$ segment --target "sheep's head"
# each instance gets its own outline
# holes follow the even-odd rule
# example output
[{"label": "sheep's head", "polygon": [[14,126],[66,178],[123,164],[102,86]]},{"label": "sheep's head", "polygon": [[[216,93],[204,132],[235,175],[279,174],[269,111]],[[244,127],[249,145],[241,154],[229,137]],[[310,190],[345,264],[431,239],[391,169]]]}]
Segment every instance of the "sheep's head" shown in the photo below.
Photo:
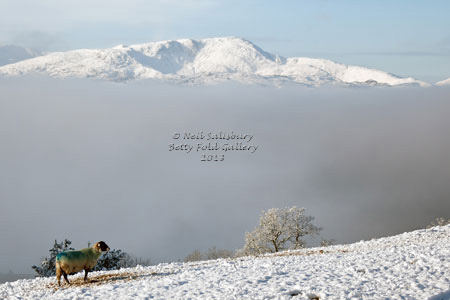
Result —
[{"label": "sheep's head", "polygon": [[110,250],[109,246],[104,242],[102,241],[98,242],[92,247],[95,249],[100,252],[105,252]]}]

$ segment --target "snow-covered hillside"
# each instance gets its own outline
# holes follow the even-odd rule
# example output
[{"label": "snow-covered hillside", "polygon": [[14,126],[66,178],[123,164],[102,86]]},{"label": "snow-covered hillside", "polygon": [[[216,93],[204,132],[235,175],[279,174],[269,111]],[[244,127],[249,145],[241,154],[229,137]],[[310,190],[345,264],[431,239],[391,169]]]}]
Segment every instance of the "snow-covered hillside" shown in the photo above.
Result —
[{"label": "snow-covered hillside", "polygon": [[437,82],[436,85],[441,86],[450,86],[450,78],[448,78],[448,79]]},{"label": "snow-covered hillside", "polygon": [[40,52],[31,49],[13,45],[3,45],[5,46],[0,46],[0,66],[16,63],[23,60],[33,58],[42,55]]},{"label": "snow-covered hillside", "polygon": [[155,79],[185,84],[208,84],[230,80],[246,83],[279,84],[293,82],[309,86],[332,85],[397,85],[410,84],[426,86],[426,83],[410,78],[402,78],[382,71],[355,66],[350,66],[323,59],[301,58],[286,58],[266,52],[247,40],[239,38],[211,38],[199,40],[183,39],[179,40],[158,42],[129,46],[123,45],[108,49],[86,49],[54,53],[6,66],[0,67],[0,74],[11,76],[34,73],[42,73],[58,78],[74,77],[79,78],[92,78],[116,81],[127,81],[137,79]]},{"label": "snow-covered hillside", "polygon": [[195,299],[387,299],[450,299],[450,225],[401,234],[396,236],[351,244],[320,248],[312,248],[257,257],[247,257],[190,263],[169,263],[148,267],[140,267],[109,272],[95,272],[90,275],[92,282],[83,284],[81,273],[72,277],[72,286],[63,285],[60,289],[55,284],[55,278],[42,278],[30,280],[21,280],[0,285],[0,298],[5,299]]}]

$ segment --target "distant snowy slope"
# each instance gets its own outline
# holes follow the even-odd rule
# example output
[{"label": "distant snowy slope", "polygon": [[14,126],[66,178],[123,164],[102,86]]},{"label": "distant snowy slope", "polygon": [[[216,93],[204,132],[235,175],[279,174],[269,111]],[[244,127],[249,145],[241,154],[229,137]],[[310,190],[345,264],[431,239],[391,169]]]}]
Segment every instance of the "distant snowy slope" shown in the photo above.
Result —
[{"label": "distant snowy slope", "polygon": [[41,53],[35,50],[30,49],[13,45],[3,45],[5,46],[0,46],[0,66],[16,63],[23,60],[36,57],[41,55]]},{"label": "distant snowy slope", "polygon": [[184,39],[173,41],[167,41],[128,46],[119,46],[107,49],[84,49],[50,54],[14,64],[0,67],[0,74],[11,76],[34,73],[42,73],[58,78],[74,77],[79,78],[92,78],[116,81],[127,81],[137,79],[153,79],[164,80],[187,84],[207,84],[230,80],[246,83],[276,84],[293,82],[311,86],[318,86],[327,84],[338,85],[392,85],[412,84],[426,86],[426,83],[410,78],[403,78],[381,71],[355,66],[349,66],[322,59],[298,58],[286,58],[266,52],[247,40],[239,38],[210,38],[199,40]]},{"label": "distant snowy slope", "polygon": [[437,82],[436,85],[441,86],[450,86],[450,78],[448,78],[448,79]]},{"label": "distant snowy slope", "polygon": [[233,259],[223,259],[191,263],[171,263],[106,272],[93,272],[90,276],[92,282],[86,284],[82,282],[83,273],[70,277],[73,286],[64,285],[59,289],[55,284],[55,278],[41,278],[30,280],[21,280],[0,285],[0,299],[186,299],[318,299],[322,300],[339,299],[412,299],[423,300],[450,299],[450,225],[401,234],[396,236],[351,244],[319,248],[312,248],[257,257],[245,257]]}]

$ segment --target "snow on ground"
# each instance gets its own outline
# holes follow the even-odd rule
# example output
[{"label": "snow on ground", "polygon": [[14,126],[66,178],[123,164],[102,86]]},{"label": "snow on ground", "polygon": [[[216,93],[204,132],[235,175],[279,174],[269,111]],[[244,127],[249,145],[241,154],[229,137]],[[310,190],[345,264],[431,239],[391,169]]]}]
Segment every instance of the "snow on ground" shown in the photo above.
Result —
[{"label": "snow on ground", "polygon": [[95,272],[89,275],[93,282],[86,284],[82,283],[82,273],[70,277],[73,286],[64,285],[59,289],[55,284],[55,278],[40,278],[29,280],[21,280],[0,285],[0,298],[9,299],[199,299],[375,299],[450,299],[450,225],[401,234],[396,236],[344,245],[319,248],[311,248],[257,257],[247,257],[190,263],[166,263],[149,267],[139,267],[108,272]]},{"label": "snow on ground", "polygon": [[147,79],[160,80],[184,84],[212,84],[231,80],[247,84],[279,85],[286,83],[294,83],[309,86],[332,85],[356,86],[365,85],[413,85],[428,86],[429,84],[410,78],[404,78],[381,71],[367,68],[340,64],[324,59],[300,58],[286,58],[266,52],[251,42],[240,38],[229,37],[225,38],[211,38],[198,40],[184,39],[172,41],[163,41],[129,46],[123,45],[106,49],[82,49],[64,52],[57,52],[16,63],[0,67],[0,75],[11,76],[18,76],[26,74],[44,74],[57,78],[90,78],[123,82],[139,79]]}]

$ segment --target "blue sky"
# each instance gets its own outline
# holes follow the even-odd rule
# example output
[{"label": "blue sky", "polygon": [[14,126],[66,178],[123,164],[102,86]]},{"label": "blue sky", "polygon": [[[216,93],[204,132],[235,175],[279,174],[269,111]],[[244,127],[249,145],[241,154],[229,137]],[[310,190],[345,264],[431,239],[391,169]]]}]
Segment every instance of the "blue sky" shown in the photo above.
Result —
[{"label": "blue sky", "polygon": [[0,15],[0,44],[15,44],[37,48],[46,51],[65,50],[79,48],[96,48],[109,47],[119,44],[130,44],[181,38],[198,38],[222,36],[235,36],[247,38],[267,51],[286,56],[303,56],[328,58],[340,62],[371,67],[432,82],[450,77],[450,1],[437,0],[433,1],[402,0],[396,1],[331,1],[324,0],[298,1],[263,1],[205,0],[132,0],[126,1],[108,0],[87,0],[67,1],[49,0],[41,1],[19,0],[2,0]]}]

